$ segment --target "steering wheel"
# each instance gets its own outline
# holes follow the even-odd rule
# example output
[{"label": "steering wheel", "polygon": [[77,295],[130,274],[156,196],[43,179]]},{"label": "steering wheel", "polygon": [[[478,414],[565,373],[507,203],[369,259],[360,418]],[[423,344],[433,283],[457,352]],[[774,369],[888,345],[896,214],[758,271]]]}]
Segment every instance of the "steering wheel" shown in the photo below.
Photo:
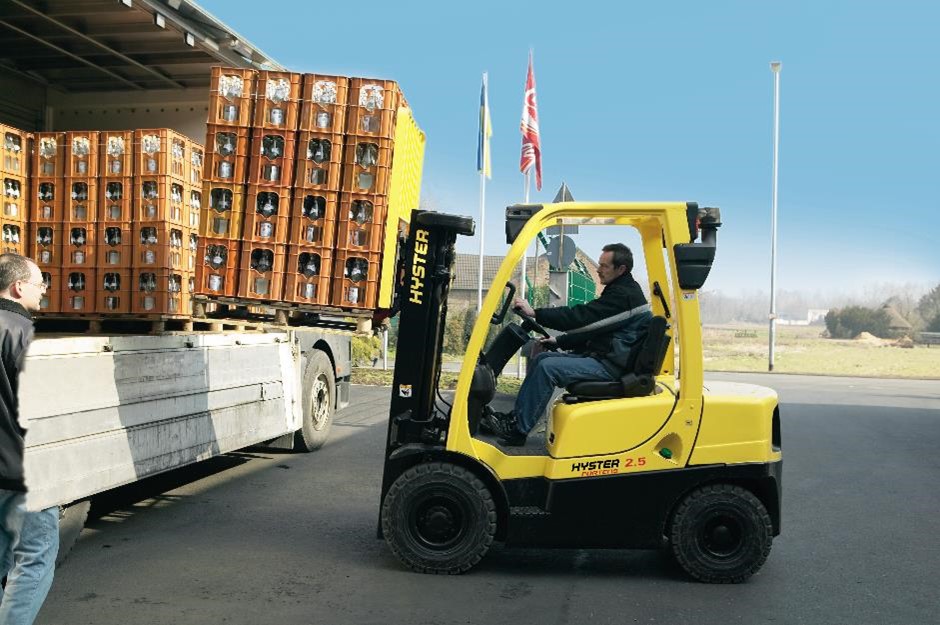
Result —
[{"label": "steering wheel", "polygon": [[539,324],[534,317],[529,316],[517,308],[513,308],[513,312],[522,319],[521,327],[527,331],[533,331],[540,334],[546,338],[550,338],[551,336],[544,327]]}]

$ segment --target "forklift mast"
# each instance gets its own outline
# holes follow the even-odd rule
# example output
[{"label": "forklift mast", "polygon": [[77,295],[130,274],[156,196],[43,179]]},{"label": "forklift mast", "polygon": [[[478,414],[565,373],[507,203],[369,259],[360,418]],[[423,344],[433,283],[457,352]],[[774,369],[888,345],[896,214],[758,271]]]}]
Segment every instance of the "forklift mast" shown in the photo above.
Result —
[{"label": "forklift mast", "polygon": [[415,209],[412,214],[410,232],[402,254],[398,292],[400,314],[387,443],[387,456],[402,446],[412,444],[444,445],[447,428],[447,415],[438,415],[434,405],[441,365],[441,355],[446,316],[446,303],[452,280],[452,269],[455,259],[455,242],[458,234],[473,236],[474,223],[471,218]]}]

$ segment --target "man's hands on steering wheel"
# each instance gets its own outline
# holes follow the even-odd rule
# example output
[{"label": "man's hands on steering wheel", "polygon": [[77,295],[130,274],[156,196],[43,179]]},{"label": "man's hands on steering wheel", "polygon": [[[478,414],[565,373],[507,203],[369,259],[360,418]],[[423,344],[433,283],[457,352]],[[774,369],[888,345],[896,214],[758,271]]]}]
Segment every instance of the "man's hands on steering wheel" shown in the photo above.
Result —
[{"label": "man's hands on steering wheel", "polygon": [[550,350],[557,349],[557,341],[555,337],[551,336],[543,326],[536,321],[535,316],[535,312],[525,299],[516,297],[513,303],[513,312],[522,319],[522,328],[528,331],[533,331],[543,336],[539,340],[544,349]]}]

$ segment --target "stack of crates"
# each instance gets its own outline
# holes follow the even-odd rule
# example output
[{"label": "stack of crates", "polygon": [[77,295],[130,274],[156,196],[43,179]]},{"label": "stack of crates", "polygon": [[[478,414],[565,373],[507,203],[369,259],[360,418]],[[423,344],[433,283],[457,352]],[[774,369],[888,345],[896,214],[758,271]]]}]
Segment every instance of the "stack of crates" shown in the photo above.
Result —
[{"label": "stack of crates", "polygon": [[24,253],[26,248],[29,188],[28,183],[29,148],[30,134],[0,124],[0,140],[2,140],[2,163],[0,163],[0,174],[3,180],[3,208],[0,217],[0,228],[2,228],[2,252]]},{"label": "stack of crates", "polygon": [[132,238],[133,264],[131,285],[132,295],[130,312],[136,315],[182,317],[188,316],[191,310],[189,285],[190,269],[190,198],[186,197],[186,188],[190,187],[191,173],[190,140],[184,136],[170,129],[148,129],[134,131],[134,156],[135,164]]},{"label": "stack of crates", "polygon": [[216,296],[236,297],[242,230],[245,213],[245,183],[248,173],[250,135],[253,118],[253,94],[257,71],[247,69],[225,69],[215,66],[212,70],[209,117],[207,131],[199,223],[199,245],[196,260],[195,292]]},{"label": "stack of crates", "polygon": [[134,131],[103,131],[99,133],[98,186],[98,215],[96,232],[97,252],[96,312],[105,314],[132,313],[133,266],[134,256],[133,244],[134,170]]},{"label": "stack of crates", "polygon": [[[225,296],[261,302],[280,302],[365,310],[391,305],[395,258],[384,258],[383,251],[396,249],[399,235],[405,233],[410,210],[417,207],[425,137],[414,121],[396,82],[336,76],[214,68],[207,139],[207,154],[196,292],[211,297]],[[233,259],[240,259],[234,272]]]},{"label": "stack of crates", "polygon": [[97,265],[97,227],[99,144],[99,133],[95,131],[81,132],[65,132],[63,176],[64,204],[62,211],[64,219],[61,235],[57,237],[63,241],[62,268],[68,293],[62,297],[63,312],[78,313],[92,313],[96,311],[97,292],[102,288],[98,282]]},{"label": "stack of crates", "polygon": [[294,184],[294,198],[291,206],[289,244],[283,299],[288,302],[322,305],[330,305],[330,288],[337,219],[339,214],[345,127],[349,79],[344,77],[308,74],[304,76],[297,151],[297,163]]},{"label": "stack of crates", "polygon": [[32,175],[30,179],[31,199],[29,217],[32,242],[30,255],[41,269],[46,287],[46,295],[41,302],[41,312],[56,313],[73,309],[79,312],[87,312],[94,305],[93,282],[88,281],[86,271],[68,272],[65,257],[67,253],[67,221],[65,212],[67,192],[64,174],[65,166],[66,134],[59,132],[42,132],[35,135],[32,158]]},{"label": "stack of crates", "polygon": [[258,73],[254,107],[254,120],[251,136],[252,153],[250,161],[238,285],[238,297],[245,299],[277,301],[282,299],[291,203],[291,186],[294,178],[297,131],[301,102],[302,74],[262,71]]},{"label": "stack of crates", "polygon": [[378,296],[379,271],[385,236],[397,112],[402,98],[397,84],[392,81],[352,78],[350,84],[345,152],[343,166],[343,190],[336,241],[336,255],[333,273],[332,304],[345,308],[375,308]]}]

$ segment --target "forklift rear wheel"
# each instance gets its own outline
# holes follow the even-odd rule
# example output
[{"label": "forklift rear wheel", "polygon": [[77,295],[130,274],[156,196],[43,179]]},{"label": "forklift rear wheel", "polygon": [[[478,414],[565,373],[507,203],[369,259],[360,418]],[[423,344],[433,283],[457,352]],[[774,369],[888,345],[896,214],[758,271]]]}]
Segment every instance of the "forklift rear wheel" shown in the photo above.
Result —
[{"label": "forklift rear wheel", "polygon": [[481,560],[493,542],[497,523],[496,507],[492,495],[480,479],[464,468],[448,463],[425,463],[411,468],[398,477],[390,488],[383,503],[381,519],[383,533],[390,548],[405,565],[418,573],[459,574],[468,570]]},{"label": "forklift rear wheel", "polygon": [[301,429],[296,432],[294,449],[298,451],[310,452],[319,449],[327,440],[332,423],[335,404],[335,379],[332,364],[326,353],[314,348],[309,353],[303,379],[303,419]]},{"label": "forklift rear wheel", "polygon": [[678,563],[689,575],[700,581],[710,583],[741,583],[760,569],[770,552],[772,541],[772,522],[764,506],[754,494],[744,488],[728,484],[715,484],[702,487],[688,495],[678,507],[671,524],[670,539],[672,552]]}]

